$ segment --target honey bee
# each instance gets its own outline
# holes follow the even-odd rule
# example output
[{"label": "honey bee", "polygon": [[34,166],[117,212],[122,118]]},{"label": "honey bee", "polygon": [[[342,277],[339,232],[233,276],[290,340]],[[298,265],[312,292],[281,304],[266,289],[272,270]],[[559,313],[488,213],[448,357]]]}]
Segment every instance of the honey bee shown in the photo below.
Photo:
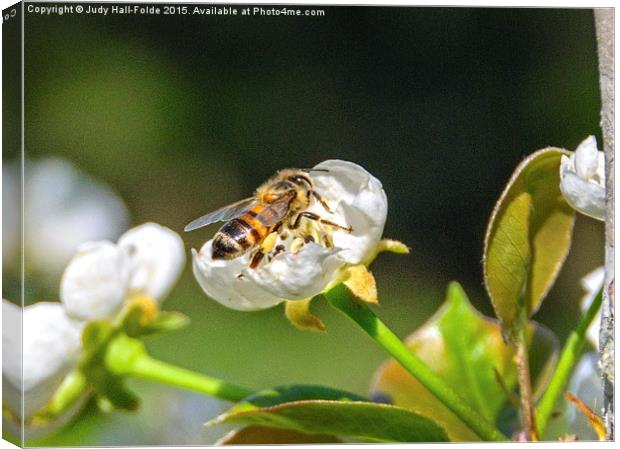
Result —
[{"label": "honey bee", "polygon": [[[352,228],[338,224],[308,210],[315,200],[328,212],[332,213],[326,201],[315,189],[314,183],[309,174],[313,171],[329,171],[322,169],[283,169],[257,188],[253,196],[223,207],[207,214],[189,223],[184,230],[188,232],[216,222],[226,222],[215,234],[212,245],[212,259],[234,259],[252,250],[250,268],[255,269],[264,257],[271,252],[277,240],[288,228],[294,235],[300,228],[301,220],[305,218],[330,227],[352,232]],[[310,234],[300,237],[305,241],[311,241],[315,239]],[[276,252],[282,251],[284,246],[278,245]],[[324,243],[329,244],[329,239],[326,234]]]}]

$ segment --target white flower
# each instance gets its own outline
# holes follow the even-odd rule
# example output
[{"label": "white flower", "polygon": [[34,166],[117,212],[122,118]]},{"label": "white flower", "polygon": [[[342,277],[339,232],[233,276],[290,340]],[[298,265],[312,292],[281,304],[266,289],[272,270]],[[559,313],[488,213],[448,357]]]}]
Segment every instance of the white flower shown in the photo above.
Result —
[{"label": "white flower", "polygon": [[[582,311],[586,311],[596,296],[603,286],[605,275],[605,270],[603,266],[601,266],[584,276],[581,280],[581,287],[585,290],[585,294],[582,298],[580,303]],[[598,349],[601,313],[600,310],[594,318],[587,332],[587,337],[594,347]]]},{"label": "white flower", "polygon": [[28,418],[47,403],[68,372],[74,368],[80,354],[81,341],[80,340],[81,324],[68,318],[61,304],[42,302],[23,308],[23,335],[21,331],[21,308],[3,299],[3,376],[7,382],[5,393],[5,400],[17,416],[21,416],[20,391],[23,387],[24,397],[24,418]]},{"label": "white flower", "polygon": [[[313,179],[316,185],[316,190],[324,196],[337,217],[353,228],[353,232],[338,231],[333,234],[334,246],[342,250],[340,255],[348,264],[359,264],[370,254],[381,239],[387,216],[388,207],[387,198],[380,181],[360,166],[351,162],[336,160],[328,160],[319,164],[314,168],[330,170],[326,172],[313,172]],[[312,209],[318,213],[325,214],[320,205],[315,204]]]},{"label": "white flower", "polygon": [[562,156],[560,170],[560,187],[566,201],[579,212],[599,220],[605,220],[605,163],[604,152],[598,151],[595,136],[590,136],[581,143],[570,157]]},{"label": "white flower", "polygon": [[300,300],[316,296],[338,280],[342,268],[362,263],[374,254],[374,250],[381,239],[387,215],[387,198],[379,180],[357,164],[339,160],[327,160],[314,167],[325,171],[312,171],[311,175],[315,185],[315,189],[326,201],[333,213],[328,213],[319,202],[314,202],[308,210],[333,222],[352,228],[352,232],[335,228],[331,233],[334,247],[327,248],[318,243],[309,242],[296,251],[291,249],[292,239],[278,239],[278,245],[284,245],[285,249],[270,260],[266,259],[255,269],[249,268],[250,252],[231,260],[213,260],[211,256],[212,239],[205,243],[199,252],[192,250],[194,275],[206,294],[227,307],[240,310],[254,310],[268,308],[287,300]]},{"label": "white flower", "polygon": [[101,242],[89,242],[81,245],[64,272],[61,283],[61,300],[67,312],[74,318],[84,320],[93,320],[107,318],[119,310],[125,299],[128,290],[129,276],[129,257],[127,253],[112,242],[103,241]]},{"label": "white flower", "polygon": [[[34,269],[40,274],[58,276],[78,247],[83,242],[117,238],[128,223],[128,212],[122,200],[107,186],[84,174],[68,161],[56,157],[34,161],[26,161],[24,177],[24,249],[27,270]],[[6,267],[19,267],[20,215],[15,211],[21,211],[20,198],[20,165],[14,162],[3,166],[3,215],[8,221],[3,233],[3,244],[8,251],[3,251],[3,261]]]},{"label": "white flower", "polygon": [[125,250],[130,257],[130,271],[129,288],[131,293],[144,293],[159,301],[166,297],[184,267],[185,261],[184,243],[177,233],[154,223],[147,223],[126,232],[118,241],[118,247]]},{"label": "white flower", "polygon": [[247,311],[272,307],[282,302],[281,298],[275,296],[259,287],[249,278],[240,274],[246,272],[250,259],[246,256],[230,260],[211,259],[211,249],[212,239],[204,245],[199,253],[192,248],[193,260],[193,272],[199,284],[208,296],[226,306],[233,309]]},{"label": "white flower", "polygon": [[123,305],[125,300],[131,295],[144,294],[161,301],[173,286],[185,263],[184,247],[179,235],[169,229],[153,223],[148,223],[127,231],[119,240],[118,245],[110,242],[92,242],[82,245],[67,267],[62,277],[60,296],[67,313],[72,317],[83,320],[103,319],[113,316]]},{"label": "white flower", "polygon": [[[23,308],[23,334],[21,326],[21,308],[7,301],[3,301],[3,376],[12,387],[5,389],[5,401],[11,408],[16,416],[21,417],[21,388],[24,392],[24,419],[29,418],[47,404],[69,372],[75,368],[82,353],[81,340],[81,331],[89,321],[112,318],[132,295],[146,295],[161,302],[179,276],[185,261],[183,242],[177,234],[169,229],[152,223],[148,223],[130,230],[120,238],[118,245],[107,241],[85,243],[81,245],[64,272],[61,284],[61,303],[39,303]],[[74,406],[70,412],[76,412],[80,407]],[[68,413],[63,419],[69,419]]]}]

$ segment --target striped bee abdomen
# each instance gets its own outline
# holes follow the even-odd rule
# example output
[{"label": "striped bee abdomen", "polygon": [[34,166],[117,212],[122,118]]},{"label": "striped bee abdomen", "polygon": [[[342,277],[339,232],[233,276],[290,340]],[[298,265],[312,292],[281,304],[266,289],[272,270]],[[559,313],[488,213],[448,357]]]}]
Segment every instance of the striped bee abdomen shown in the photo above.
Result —
[{"label": "striped bee abdomen", "polygon": [[252,215],[247,213],[242,216],[231,220],[224,225],[215,235],[212,246],[212,259],[233,259],[243,254],[250,248],[256,244],[268,233],[269,229],[256,221]]}]

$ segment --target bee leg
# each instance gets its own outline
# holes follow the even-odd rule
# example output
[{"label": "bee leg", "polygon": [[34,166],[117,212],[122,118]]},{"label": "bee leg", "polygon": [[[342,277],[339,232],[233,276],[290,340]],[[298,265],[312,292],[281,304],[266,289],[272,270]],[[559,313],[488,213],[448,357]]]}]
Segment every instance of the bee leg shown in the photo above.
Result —
[{"label": "bee leg", "polygon": [[327,232],[326,231],[323,226],[320,226],[320,230],[319,228],[314,236],[310,235],[306,236],[305,239],[306,243],[320,241],[327,248],[331,248],[334,246],[332,240],[331,233]]},{"label": "bee leg", "polygon": [[332,213],[334,213],[333,212],[329,206],[326,201],[319,193],[314,190],[308,190],[308,196],[313,196],[322,206],[327,212]]},{"label": "bee leg", "polygon": [[260,249],[258,249],[254,254],[251,259],[250,265],[248,266],[252,269],[256,269],[259,264],[264,257],[265,253]]},{"label": "bee leg", "polygon": [[280,231],[281,230],[283,223],[281,220],[272,230],[271,233],[276,233],[280,234],[279,230]]},{"label": "bee leg", "polygon": [[285,251],[285,246],[281,244],[276,246],[275,246],[273,254],[269,257],[269,262],[276,256],[282,252]]},{"label": "bee leg", "polygon": [[334,246],[333,243],[331,235],[328,233],[323,232],[322,235],[322,239],[324,244],[326,248],[331,248]]},{"label": "bee leg", "polygon": [[332,226],[344,230],[348,232],[352,232],[352,227],[346,227],[325,219],[316,214],[311,212],[306,211],[298,214],[292,222],[291,229],[296,229],[299,227],[301,218],[304,217],[312,220],[317,221],[322,224]]},{"label": "bee leg", "polygon": [[272,251],[279,235],[278,232],[272,232],[264,238],[260,245],[260,249],[263,253],[268,254]]},{"label": "bee leg", "polygon": [[[279,235],[279,233],[274,231],[268,235],[264,238],[259,247],[255,252],[251,259],[250,266],[251,269],[255,269],[260,263],[264,257],[272,251]],[[271,260],[272,256],[269,260]]]}]

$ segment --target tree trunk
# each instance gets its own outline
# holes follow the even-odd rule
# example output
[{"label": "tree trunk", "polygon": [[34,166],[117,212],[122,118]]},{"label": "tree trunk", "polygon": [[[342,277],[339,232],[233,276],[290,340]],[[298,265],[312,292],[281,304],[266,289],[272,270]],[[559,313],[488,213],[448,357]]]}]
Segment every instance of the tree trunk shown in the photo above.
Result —
[{"label": "tree trunk", "polygon": [[614,398],[613,394],[614,378],[614,305],[615,301],[614,286],[614,136],[614,33],[613,25],[614,13],[613,8],[601,8],[594,11],[596,29],[601,99],[602,104],[601,113],[601,126],[604,144],[606,183],[605,255],[605,278],[599,342],[600,365],[603,384],[604,401],[603,406],[603,417],[607,431],[607,439],[614,440]]}]

